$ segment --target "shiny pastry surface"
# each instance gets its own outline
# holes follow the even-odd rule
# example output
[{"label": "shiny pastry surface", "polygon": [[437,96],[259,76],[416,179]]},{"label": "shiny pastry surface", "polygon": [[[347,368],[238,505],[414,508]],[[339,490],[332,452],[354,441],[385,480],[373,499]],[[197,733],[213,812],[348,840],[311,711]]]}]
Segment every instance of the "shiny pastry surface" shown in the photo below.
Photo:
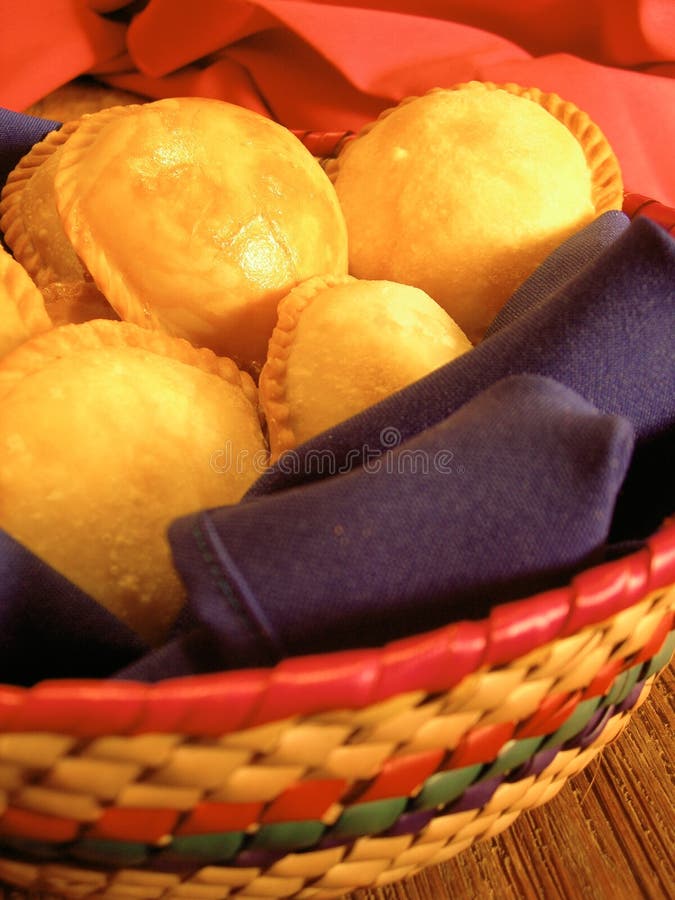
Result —
[{"label": "shiny pastry surface", "polygon": [[67,235],[98,286],[122,319],[158,328],[247,363],[262,364],[274,323],[277,302],[293,285],[315,274],[345,272],[347,263],[346,230],[335,191],[318,163],[290,131],[256,113],[219,101],[196,98],[180,98],[115,108],[84,118],[63,149],[54,179],[57,207]]}]

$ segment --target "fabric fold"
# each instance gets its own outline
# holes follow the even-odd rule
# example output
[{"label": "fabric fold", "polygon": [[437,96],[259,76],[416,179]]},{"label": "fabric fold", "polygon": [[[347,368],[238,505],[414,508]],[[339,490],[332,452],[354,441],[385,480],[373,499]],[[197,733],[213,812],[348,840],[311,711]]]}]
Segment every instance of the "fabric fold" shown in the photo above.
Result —
[{"label": "fabric fold", "polygon": [[176,564],[188,588],[191,614],[218,640],[223,666],[240,657],[244,641],[249,665],[269,665],[284,656],[358,646],[375,646],[462,618],[483,618],[495,603],[551,588],[593,558],[608,535],[614,502],[628,466],[633,446],[632,428],[624,418],[601,414],[569,389],[541,376],[521,375],[499,380],[444,420],[351,470],[347,466],[330,478],[234,506],[204,512],[175,522],[169,530]]},{"label": "fabric fold", "polygon": [[520,2],[506,5],[494,0],[413,3],[409,0],[333,1],[323,0],[237,0],[226,4],[212,0],[191,6],[176,0],[151,0],[142,4],[117,0],[50,0],[48,28],[36,29],[35,21],[45,22],[43,6],[35,0],[13,5],[5,17],[6,51],[0,58],[0,105],[21,110],[78,75],[93,73],[110,85],[153,98],[187,94],[215,97],[247,106],[299,130],[356,130],[405,96],[471,79],[511,81],[557,93],[584,109],[608,136],[621,164],[627,189],[675,205],[675,184],[671,149],[675,142],[675,78],[675,20],[668,0],[587,0]]}]

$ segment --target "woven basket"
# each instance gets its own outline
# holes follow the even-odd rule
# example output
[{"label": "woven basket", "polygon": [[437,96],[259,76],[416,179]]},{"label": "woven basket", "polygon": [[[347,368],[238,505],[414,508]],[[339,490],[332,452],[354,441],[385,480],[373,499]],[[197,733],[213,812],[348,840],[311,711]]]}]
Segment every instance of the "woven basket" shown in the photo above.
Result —
[{"label": "woven basket", "polygon": [[[187,900],[338,897],[356,888],[392,882],[445,860],[508,827],[521,812],[548,801],[609,742],[623,730],[670,658],[675,642],[675,522],[667,522],[637,553],[583,572],[565,587],[495,608],[487,619],[455,624],[379,648],[289,659],[274,667],[168,680],[152,685],[112,681],[51,681],[26,689],[0,685],[0,881],[31,893],[67,898],[183,898]],[[675,212],[639,195],[625,196],[628,215],[648,215],[675,231]],[[346,134],[300,133],[304,142],[319,157],[333,156]]]}]

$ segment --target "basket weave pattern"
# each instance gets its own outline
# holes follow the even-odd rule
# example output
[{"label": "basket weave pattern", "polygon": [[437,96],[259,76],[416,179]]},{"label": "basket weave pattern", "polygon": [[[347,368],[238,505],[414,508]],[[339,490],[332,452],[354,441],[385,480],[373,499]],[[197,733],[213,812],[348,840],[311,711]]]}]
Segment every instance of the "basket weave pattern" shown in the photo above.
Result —
[{"label": "basket weave pattern", "polygon": [[520,812],[547,801],[623,729],[670,658],[675,640],[675,525],[669,525],[633,556],[582,573],[566,588],[498,608],[489,620],[455,625],[374,651],[356,651],[286,661],[275,668],[167,681],[153,686],[120,683],[48,682],[29,690],[5,688],[0,692],[0,880],[66,897],[241,897],[336,897],[359,886],[383,884],[442,861],[509,826]]}]

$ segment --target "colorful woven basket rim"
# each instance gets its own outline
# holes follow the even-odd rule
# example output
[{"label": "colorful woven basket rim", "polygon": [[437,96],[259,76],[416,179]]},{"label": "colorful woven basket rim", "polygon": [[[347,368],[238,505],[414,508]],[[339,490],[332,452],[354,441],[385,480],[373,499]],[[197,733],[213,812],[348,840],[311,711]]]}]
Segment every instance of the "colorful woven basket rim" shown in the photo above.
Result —
[{"label": "colorful woven basket rim", "polygon": [[482,669],[504,665],[547,643],[565,638],[621,612],[651,593],[675,584],[675,521],[669,520],[636,551],[622,558],[584,570],[564,586],[524,599],[499,605],[483,620],[459,622],[375,648],[287,658],[271,668],[244,669],[169,679],[152,684],[127,681],[84,679],[47,680],[28,688],[0,685],[0,732],[64,730],[85,738],[109,733],[186,732],[199,736],[221,735],[298,715],[309,715],[336,708],[360,709],[407,691],[447,691],[469,675]]}]

